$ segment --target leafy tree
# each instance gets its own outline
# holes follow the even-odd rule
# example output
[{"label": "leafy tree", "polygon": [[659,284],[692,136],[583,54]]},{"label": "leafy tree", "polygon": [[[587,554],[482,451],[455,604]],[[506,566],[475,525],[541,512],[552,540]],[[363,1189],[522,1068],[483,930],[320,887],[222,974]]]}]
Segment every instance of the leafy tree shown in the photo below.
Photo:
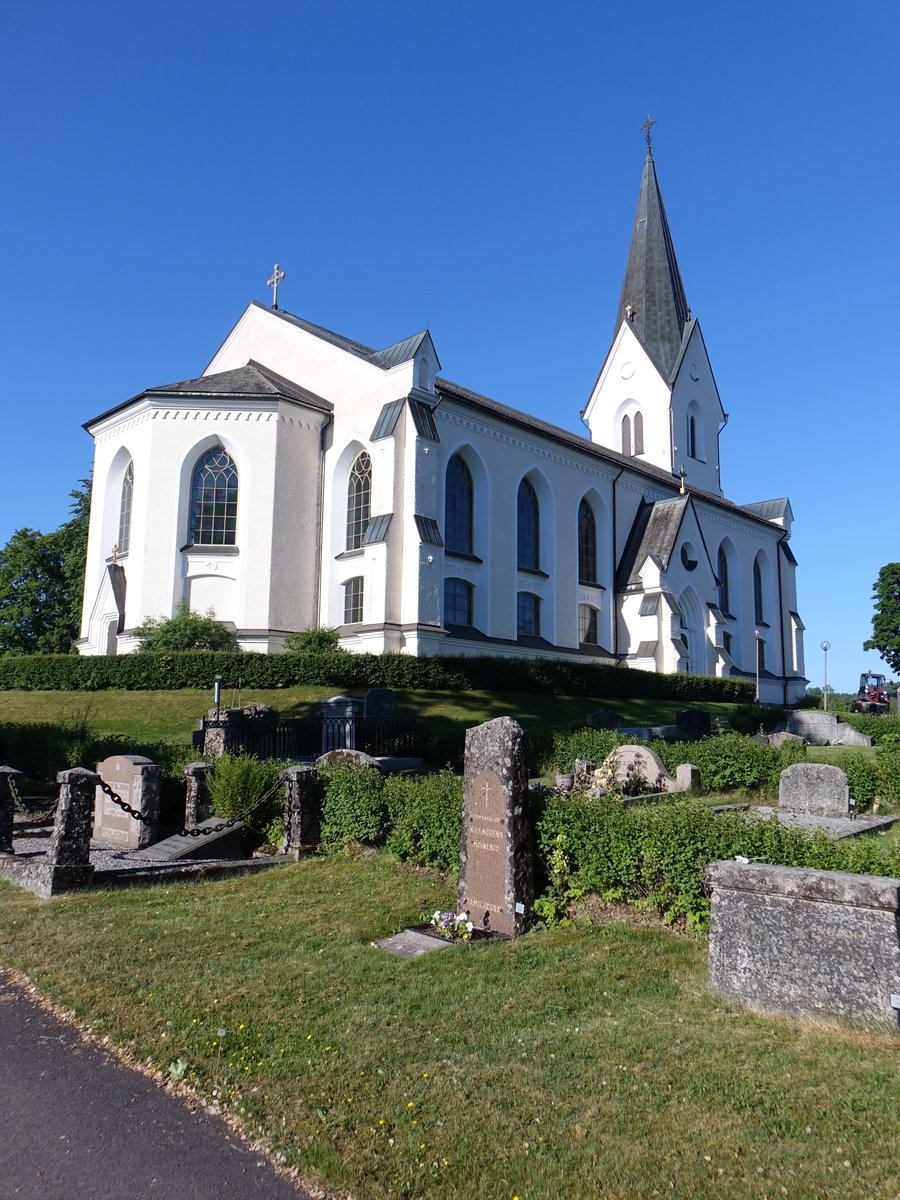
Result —
[{"label": "leafy tree", "polygon": [[196,650],[218,650],[233,651],[239,649],[237,636],[216,619],[212,608],[205,615],[191,610],[186,599],[182,599],[177,606],[175,615],[171,618],[148,618],[134,630],[134,635],[140,639],[139,652],[156,652]]},{"label": "leafy tree", "polygon": [[873,598],[875,605],[872,636],[863,643],[863,650],[876,650],[893,671],[900,672],[900,563],[889,563],[881,568],[878,578],[874,585]]},{"label": "leafy tree", "polygon": [[73,640],[70,600],[65,568],[64,543],[57,533],[46,535],[29,528],[21,528],[15,532],[0,552],[0,651],[6,654],[67,653]]},{"label": "leafy tree", "polygon": [[68,653],[80,629],[91,491],[90,478],[79,480],[80,486],[71,492],[70,519],[54,532],[47,534],[28,528],[18,529],[0,551],[0,654]]}]

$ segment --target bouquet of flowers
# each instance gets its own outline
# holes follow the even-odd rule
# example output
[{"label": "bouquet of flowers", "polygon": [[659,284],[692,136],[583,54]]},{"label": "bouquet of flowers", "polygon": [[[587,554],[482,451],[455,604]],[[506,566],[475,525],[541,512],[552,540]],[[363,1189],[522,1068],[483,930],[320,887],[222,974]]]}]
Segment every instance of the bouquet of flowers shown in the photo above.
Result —
[{"label": "bouquet of flowers", "polygon": [[471,939],[474,927],[467,911],[446,911],[436,910],[430,919],[430,924],[435,933],[449,940],[458,940],[465,941]]}]

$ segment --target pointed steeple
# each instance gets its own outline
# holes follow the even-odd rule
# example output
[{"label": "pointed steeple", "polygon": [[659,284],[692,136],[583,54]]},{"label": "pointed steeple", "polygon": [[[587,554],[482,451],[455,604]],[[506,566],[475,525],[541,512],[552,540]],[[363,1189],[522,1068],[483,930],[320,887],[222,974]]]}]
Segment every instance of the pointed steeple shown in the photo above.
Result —
[{"label": "pointed steeple", "polygon": [[648,350],[668,380],[681,348],[683,328],[690,316],[657,177],[651,149],[649,127],[647,131],[647,150],[614,334],[618,331],[623,320],[629,320],[635,325]]}]

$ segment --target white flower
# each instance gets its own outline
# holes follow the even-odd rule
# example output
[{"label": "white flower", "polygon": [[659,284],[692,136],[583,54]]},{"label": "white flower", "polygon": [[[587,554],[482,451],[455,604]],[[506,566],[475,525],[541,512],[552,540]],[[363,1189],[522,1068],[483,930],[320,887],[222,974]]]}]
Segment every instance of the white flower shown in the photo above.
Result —
[{"label": "white flower", "polygon": [[743,864],[749,864],[749,858],[740,855],[736,855],[734,860],[738,863]]},{"label": "white flower", "polygon": [[432,921],[440,920],[441,915],[440,910],[436,910],[432,917]]},{"label": "white flower", "polygon": [[472,932],[474,927],[472,922],[470,921],[469,920],[466,924],[466,930],[471,933]]},{"label": "white flower", "polygon": [[463,912],[458,915],[459,922],[466,922],[469,916],[468,912]]}]

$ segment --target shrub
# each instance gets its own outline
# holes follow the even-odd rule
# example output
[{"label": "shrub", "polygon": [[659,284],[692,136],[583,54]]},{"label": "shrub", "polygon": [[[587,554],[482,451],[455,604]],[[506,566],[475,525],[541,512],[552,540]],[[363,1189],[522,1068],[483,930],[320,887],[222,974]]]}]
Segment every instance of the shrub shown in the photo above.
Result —
[{"label": "shrub", "polygon": [[280,788],[264,803],[246,816],[241,816],[267,791],[276,785],[285,764],[278,760],[257,760],[251,756],[240,753],[235,755],[224,754],[214,762],[214,768],[208,779],[213,814],[228,820],[240,816],[249,832],[248,840],[257,845],[266,839],[273,824],[283,815],[283,793]]},{"label": "shrub", "polygon": [[786,712],[784,708],[753,703],[736,705],[729,718],[731,729],[735,732],[751,735],[770,732],[786,720]]},{"label": "shrub", "polygon": [[886,740],[900,740],[900,716],[893,714],[878,715],[869,713],[848,713],[841,713],[840,719],[842,723],[847,723],[860,732],[872,738],[873,743],[877,745]]},{"label": "shrub", "polygon": [[562,773],[571,773],[575,759],[586,759],[599,766],[618,745],[627,744],[630,740],[627,735],[620,735],[610,730],[598,730],[588,726],[574,731],[561,731],[553,733],[549,754],[540,765],[543,771],[550,770]]},{"label": "shrub", "polygon": [[178,602],[175,615],[171,618],[148,618],[133,630],[134,635],[140,639],[139,651],[143,653],[201,650],[208,651],[237,651],[239,647],[236,635],[217,620],[213,609],[209,609],[205,615],[192,611],[186,598]]},{"label": "shrub", "polygon": [[707,929],[710,903],[704,891],[703,868],[711,862],[741,856],[768,863],[892,876],[900,873],[900,843],[887,844],[876,838],[831,841],[823,833],[811,837],[800,830],[782,825],[775,819],[745,819],[739,814],[716,814],[699,802],[674,798],[648,807],[625,807],[615,800],[549,795],[537,825],[539,851],[546,862],[553,861],[557,872],[563,871],[568,895],[575,897],[597,892],[602,897],[660,911],[668,919]]},{"label": "shrub", "polygon": [[390,828],[387,838],[387,847],[401,858],[417,865],[458,872],[460,853],[463,797],[463,780],[446,770],[436,774],[418,777],[398,775],[387,777],[384,793]]},{"label": "shrub", "polygon": [[290,653],[300,653],[311,652],[318,653],[337,652],[339,648],[339,631],[332,627],[318,627],[288,634],[284,643],[284,650]]},{"label": "shrub", "polygon": [[321,842],[325,848],[337,849],[344,848],[352,842],[374,845],[383,842],[387,826],[387,812],[384,794],[384,780],[379,771],[358,763],[349,763],[323,768],[319,774],[323,789],[321,816]]},{"label": "shrub", "polygon": [[691,763],[700,769],[700,790],[704,793],[727,791],[739,788],[759,789],[766,786],[772,778],[779,760],[776,751],[767,744],[757,742],[748,736],[732,732],[713,736],[692,742],[684,741],[671,742],[655,741],[651,745],[672,775],[680,763]]}]

